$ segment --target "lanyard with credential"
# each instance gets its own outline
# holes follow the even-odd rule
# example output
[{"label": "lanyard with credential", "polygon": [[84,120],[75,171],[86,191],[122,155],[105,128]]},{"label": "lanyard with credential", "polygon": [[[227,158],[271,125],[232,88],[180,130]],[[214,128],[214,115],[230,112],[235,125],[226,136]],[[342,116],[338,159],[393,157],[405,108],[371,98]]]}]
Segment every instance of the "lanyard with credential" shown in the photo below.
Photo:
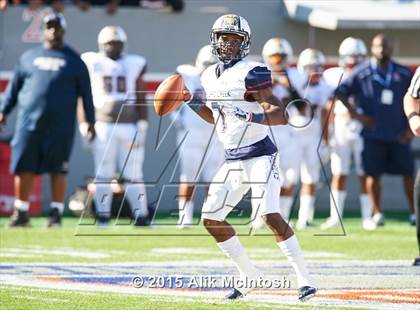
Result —
[{"label": "lanyard with credential", "polygon": [[378,72],[378,67],[376,64],[372,64],[373,78],[375,80],[380,83],[383,87],[388,88],[390,87],[392,81],[393,65],[391,62],[388,66],[386,76],[386,77],[384,80],[382,77]]}]

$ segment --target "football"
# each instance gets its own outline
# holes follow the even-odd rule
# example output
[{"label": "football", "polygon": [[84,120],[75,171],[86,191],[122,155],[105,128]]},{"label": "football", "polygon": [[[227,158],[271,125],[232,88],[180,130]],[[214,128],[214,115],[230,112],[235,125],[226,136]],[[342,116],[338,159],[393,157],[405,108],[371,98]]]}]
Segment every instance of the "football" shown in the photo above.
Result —
[{"label": "football", "polygon": [[165,79],[159,86],[156,91],[154,97],[154,106],[156,113],[160,116],[165,115],[175,110],[183,103],[184,97],[184,90],[185,86],[182,77],[178,74],[174,74]]}]

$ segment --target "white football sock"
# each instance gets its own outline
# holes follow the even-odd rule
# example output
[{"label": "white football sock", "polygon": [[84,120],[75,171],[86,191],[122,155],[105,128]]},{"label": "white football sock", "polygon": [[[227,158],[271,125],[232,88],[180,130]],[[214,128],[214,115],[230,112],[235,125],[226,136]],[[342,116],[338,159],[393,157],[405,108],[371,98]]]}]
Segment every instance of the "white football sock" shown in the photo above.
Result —
[{"label": "white football sock", "polygon": [[303,257],[299,243],[295,235],[292,235],[289,239],[277,243],[283,253],[291,264],[295,271],[297,278],[298,283],[298,287],[309,286],[314,286],[314,283],[306,268],[306,264]]},{"label": "white football sock", "polygon": [[312,222],[314,217],[314,209],[315,197],[310,195],[304,195],[300,196],[300,206],[298,216],[298,221],[303,223],[308,222]]},{"label": "white football sock", "polygon": [[246,276],[249,278],[254,278],[259,277],[260,273],[250,260],[245,251],[238,237],[236,235],[225,241],[217,243],[217,244],[224,254],[230,258],[235,264],[242,276]]},{"label": "white football sock", "polygon": [[372,214],[372,207],[370,199],[368,195],[369,194],[360,194],[359,197],[361,209],[361,214],[362,220],[368,219],[371,218]]},{"label": "white football sock", "polygon": [[29,209],[30,203],[27,201],[23,201],[19,199],[15,199],[14,202],[14,206],[16,210],[27,212]]},{"label": "white football sock", "polygon": [[147,199],[146,192],[144,184],[140,183],[134,184],[129,184],[125,183],[125,195],[130,205],[134,218],[136,219],[139,217],[147,217],[149,213],[147,206]]},{"label": "white football sock", "polygon": [[265,223],[261,215],[260,205],[261,204],[256,201],[253,201],[252,206],[252,212],[250,220],[252,221],[251,224],[251,225],[254,230],[257,230],[263,228],[265,225]]},{"label": "white football sock", "polygon": [[280,196],[280,213],[283,218],[286,222],[290,219],[290,215],[293,202],[293,197],[289,196]]},{"label": "white football sock", "polygon": [[191,200],[180,199],[178,203],[179,211],[179,217],[178,224],[181,225],[193,225],[194,202]]},{"label": "white football sock", "polygon": [[330,215],[329,217],[332,222],[332,220],[336,221],[337,219],[337,211],[339,203],[338,202],[338,191],[336,190],[331,190],[330,195]]},{"label": "white football sock", "polygon": [[60,202],[52,202],[50,203],[50,207],[51,209],[55,208],[58,209],[59,213],[62,214],[63,214],[64,208],[64,203]]},{"label": "white football sock", "polygon": [[111,186],[111,184],[107,183],[109,184],[95,184],[95,191],[94,198],[96,210],[97,215],[105,217],[110,217],[111,215],[111,209],[113,192]]},{"label": "white football sock", "polygon": [[338,222],[340,221],[340,217],[342,219],[345,201],[347,193],[346,191],[342,191],[332,190],[330,196],[330,218]]}]

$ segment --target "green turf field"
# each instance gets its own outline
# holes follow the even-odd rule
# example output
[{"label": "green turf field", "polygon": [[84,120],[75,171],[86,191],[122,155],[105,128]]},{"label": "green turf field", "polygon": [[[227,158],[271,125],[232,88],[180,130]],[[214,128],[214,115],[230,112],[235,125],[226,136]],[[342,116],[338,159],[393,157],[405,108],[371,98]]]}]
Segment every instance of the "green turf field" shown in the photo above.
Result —
[{"label": "green turf field", "polygon": [[[105,229],[88,226],[78,227],[79,218],[65,218],[63,228],[46,229],[46,218],[32,218],[33,229],[10,229],[6,227],[7,219],[3,217],[0,221],[1,229],[1,246],[3,254],[6,248],[24,248],[38,247],[45,249],[69,248],[96,252],[106,252],[109,256],[102,258],[102,262],[146,261],[167,260],[167,257],[156,255],[152,250],[156,248],[208,248],[215,253],[189,255],[187,260],[218,259],[224,258],[213,240],[201,225],[187,230],[179,230],[174,226],[159,226],[152,228],[135,228],[131,226],[111,226]],[[385,227],[370,232],[362,230],[359,218],[349,218],[344,221],[345,236],[340,228],[322,232],[318,227],[310,228],[302,232],[296,232],[302,247],[304,251],[325,252],[343,254],[349,259],[365,260],[410,259],[416,255],[415,228],[403,219],[395,219],[387,218]],[[237,230],[242,234],[240,238],[243,244],[247,249],[260,248],[278,250],[268,229],[259,230],[256,235],[249,236],[249,228],[239,225]],[[40,253],[34,256],[16,257],[0,256],[1,262],[37,262],[41,260],[45,262],[73,262],[78,260],[70,257]],[[185,255],[171,255],[170,259],[179,260],[186,259]],[[172,222],[166,219],[156,221],[167,224]],[[314,221],[318,226],[323,221],[319,220]],[[241,221],[237,219],[232,221],[237,223]],[[278,259],[282,259],[281,252]]]},{"label": "green turf field", "polygon": [[[69,217],[64,219],[64,228],[46,229],[46,218],[35,218],[31,219],[33,227],[24,229],[8,229],[6,217],[0,219],[1,237],[0,266],[38,264],[50,264],[68,263],[92,265],[99,264],[119,264],[120,268],[130,268],[131,264],[174,264],[186,262],[191,265],[211,262],[207,270],[211,271],[213,262],[230,263],[219,250],[214,241],[201,226],[185,230],[179,230],[167,224],[174,223],[172,219],[163,217],[156,221],[161,224],[151,228],[135,228],[125,225],[112,226],[105,229],[92,226],[79,226],[79,219]],[[0,277],[1,292],[0,297],[1,309],[187,309],[230,309],[279,308],[283,309],[310,308],[347,308],[346,302],[338,304],[331,303],[305,304],[292,303],[288,300],[284,303],[254,299],[229,303],[218,297],[222,292],[200,298],[199,296],[167,295],[161,292],[136,294],[130,291],[118,293],[118,289],[109,291],[80,289],[76,286],[70,289],[56,288],[52,285],[31,287],[31,281],[12,285]],[[319,229],[320,219],[316,220],[317,226],[297,234],[308,262],[320,270],[322,276],[324,262],[353,262],[357,265],[379,261],[384,262],[393,262],[393,268],[398,271],[398,264],[409,266],[410,261],[418,254],[414,227],[410,226],[404,217],[389,213],[385,227],[369,232],[361,230],[359,218],[348,218],[344,221],[345,233],[340,229],[324,232]],[[249,229],[237,218],[231,221],[237,224],[241,240],[253,260],[269,267],[277,262],[286,267],[286,262],[269,231],[264,229],[253,235],[249,235]],[[366,282],[367,288],[393,288],[400,289],[402,284],[392,283],[392,274],[382,276],[391,283],[381,283],[381,274],[376,277],[374,273]],[[410,269],[404,269],[403,276],[414,281],[416,276],[420,276],[420,268],[415,270],[414,278],[410,277]],[[358,276],[354,276],[351,283],[346,287],[355,288],[364,287],[363,283],[357,283]],[[346,279],[339,274],[334,276],[344,288]],[[415,289],[415,283],[404,281],[406,288]],[[327,288],[340,288],[329,284],[329,280],[321,285]],[[174,272],[182,272],[189,269],[184,266]],[[0,276],[5,274],[4,269],[0,269]],[[380,265],[375,272],[381,273]],[[355,307],[349,303],[347,307]],[[370,270],[367,264],[366,270]]]},{"label": "green turf field", "polygon": [[190,310],[201,309],[232,309],[236,310],[249,309],[271,309],[275,308],[280,309],[307,309],[307,307],[298,305],[294,306],[274,305],[271,303],[259,303],[242,301],[228,302],[221,300],[207,300],[201,303],[199,299],[185,301],[185,298],[170,297],[166,296],[155,297],[143,296],[123,295],[115,293],[109,294],[100,293],[70,292],[28,288],[19,288],[1,287],[1,305],[6,307],[1,309],[93,309],[186,309]]}]

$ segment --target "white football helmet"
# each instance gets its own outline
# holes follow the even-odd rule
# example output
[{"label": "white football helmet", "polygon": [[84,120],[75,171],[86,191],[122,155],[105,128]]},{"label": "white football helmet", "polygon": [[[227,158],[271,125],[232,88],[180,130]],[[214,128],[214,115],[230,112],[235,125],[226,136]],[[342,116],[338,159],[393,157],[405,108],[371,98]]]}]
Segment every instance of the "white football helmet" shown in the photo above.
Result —
[{"label": "white football helmet", "polygon": [[301,73],[319,72],[319,73],[323,72],[326,62],[326,61],[325,57],[321,51],[309,48],[307,48],[300,53],[298,60],[297,66],[299,71],[303,72]]},{"label": "white football helmet", "polygon": [[[241,59],[247,56],[249,52],[251,40],[251,30],[247,21],[242,17],[238,15],[232,14],[227,14],[229,15],[224,15],[218,18],[213,25],[210,36],[210,40],[213,54],[217,56],[219,60],[225,63],[230,61],[234,59]],[[230,33],[238,35],[243,38],[239,53],[232,58],[228,59],[224,56],[222,54],[220,50],[221,48],[218,38],[220,33]]]},{"label": "white football helmet", "polygon": [[217,58],[212,52],[212,47],[209,45],[204,45],[200,50],[197,55],[195,63],[195,67],[201,72],[202,72],[208,67],[213,64],[217,63],[218,59]]},{"label": "white football helmet", "polygon": [[339,64],[341,67],[352,66],[356,65],[364,61],[367,55],[367,49],[363,41],[358,38],[348,37],[340,43],[339,52]]},{"label": "white football helmet", "polygon": [[103,46],[103,45],[112,41],[119,41],[125,44],[127,40],[127,36],[125,32],[121,27],[117,26],[106,26],[99,32],[98,39],[97,38],[99,47]]},{"label": "white football helmet", "polygon": [[287,66],[289,61],[293,56],[293,50],[290,44],[286,39],[282,38],[270,38],[265,44],[262,51],[262,56],[265,63],[269,68],[270,66],[270,56],[278,54],[284,56],[286,56],[284,62],[285,60],[285,63],[281,65]]}]

